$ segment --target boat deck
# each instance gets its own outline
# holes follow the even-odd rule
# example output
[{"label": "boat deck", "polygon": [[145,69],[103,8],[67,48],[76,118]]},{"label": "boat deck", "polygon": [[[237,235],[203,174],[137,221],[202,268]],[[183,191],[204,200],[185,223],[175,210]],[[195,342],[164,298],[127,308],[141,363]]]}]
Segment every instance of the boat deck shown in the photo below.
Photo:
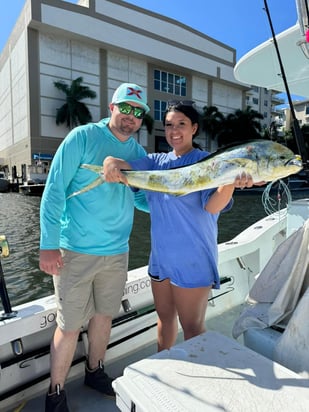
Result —
[{"label": "boat deck", "polygon": [[[83,383],[83,373],[81,368],[78,377],[69,378],[66,387],[69,408],[71,412],[86,412],[90,411],[95,412],[101,411],[108,412],[120,411],[116,405],[116,400],[111,399],[103,396],[97,392],[87,387]],[[107,362],[106,366],[106,370],[110,376],[117,377],[122,376],[125,367],[142,359],[144,359],[156,353],[156,343],[153,342],[137,352],[131,354],[116,361],[111,364]],[[232,329],[234,322],[241,312],[243,306],[239,305],[221,316],[207,320],[207,329],[219,332],[229,337],[232,337]],[[45,396],[48,384],[48,379],[41,384],[38,395],[32,399],[22,403],[13,409],[4,409],[0,408],[1,412],[44,412]],[[179,333],[178,342],[182,342],[182,337]],[[242,336],[237,341],[243,343]]]}]

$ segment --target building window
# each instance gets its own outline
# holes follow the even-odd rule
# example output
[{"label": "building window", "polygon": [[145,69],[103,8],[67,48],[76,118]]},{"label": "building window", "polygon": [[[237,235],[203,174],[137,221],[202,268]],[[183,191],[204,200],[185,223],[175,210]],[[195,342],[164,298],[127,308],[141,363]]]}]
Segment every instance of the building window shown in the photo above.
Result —
[{"label": "building window", "polygon": [[154,119],[160,121],[164,120],[163,119],[163,115],[166,109],[167,102],[165,101],[158,100],[154,100]]},{"label": "building window", "polygon": [[258,87],[256,86],[252,86],[252,90],[256,92],[258,92]]},{"label": "building window", "polygon": [[154,71],[154,89],[159,91],[164,92],[178,96],[186,96],[187,92],[187,81],[186,77],[163,71],[156,69]]},{"label": "building window", "polygon": [[266,106],[267,108],[268,104],[268,100],[264,100],[264,106]]},{"label": "building window", "polygon": [[308,115],[309,115],[309,106],[306,106],[305,110],[305,114]]},{"label": "building window", "polygon": [[268,117],[268,113],[266,112],[264,112],[264,118],[267,118]]},{"label": "building window", "polygon": [[259,101],[258,98],[253,97],[252,101],[254,105],[255,103],[257,105]]}]

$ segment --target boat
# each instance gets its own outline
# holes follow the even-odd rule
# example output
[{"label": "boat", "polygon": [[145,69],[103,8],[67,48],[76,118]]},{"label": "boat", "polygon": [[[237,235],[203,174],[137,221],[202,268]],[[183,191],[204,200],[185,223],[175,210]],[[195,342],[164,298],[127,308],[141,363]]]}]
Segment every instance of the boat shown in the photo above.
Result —
[{"label": "boat", "polygon": [[5,173],[6,172],[0,171],[0,193],[4,193],[9,191],[10,183],[10,182]]},{"label": "boat", "polygon": [[[262,218],[229,241],[219,244],[219,268],[221,288],[210,293],[206,317],[206,333],[184,342],[180,331],[177,344],[168,351],[156,353],[156,317],[146,266],[129,271],[120,311],[114,320],[105,362],[108,373],[116,378],[113,384],[116,392],[116,401],[105,398],[83,385],[84,362],[87,352],[87,324],[83,327],[66,386],[70,408],[76,411],[173,411],[256,411],[304,412],[309,410],[309,337],[307,317],[309,276],[308,263],[308,239],[309,198],[291,200],[286,207]],[[0,322],[0,396],[1,410],[30,412],[43,409],[44,399],[49,383],[49,345],[55,326],[56,308],[53,294],[12,308],[6,288],[4,275],[0,266],[1,299],[4,309]],[[249,84],[257,84],[261,79],[257,76],[269,70],[260,70],[255,72],[258,80]],[[296,47],[293,41],[290,46],[292,56]],[[2,256],[7,248],[3,239]],[[267,296],[268,302],[263,302],[263,296]]]},{"label": "boat", "polygon": [[28,181],[29,182],[19,185],[19,192],[24,195],[33,196],[42,196],[45,187],[45,183],[32,183]]},{"label": "boat", "polygon": [[[301,228],[309,215],[309,199],[302,199],[292,202],[287,209],[280,210],[260,220],[229,241],[219,245],[219,268],[221,286],[220,290],[213,290],[209,299],[206,320],[207,329],[217,332],[218,348],[224,336],[233,341],[233,326],[246,306],[246,299],[258,276],[268,264],[278,247],[283,244]],[[38,299],[12,308],[6,298],[8,294],[1,292],[5,312],[1,314],[0,329],[0,358],[1,372],[0,399],[2,410],[7,411],[17,408],[22,411],[39,410],[44,403],[44,395],[48,387],[49,361],[49,345],[55,326],[56,309],[53,295]],[[149,278],[146,266],[130,271],[126,285],[119,314],[113,321],[111,338],[106,357],[106,368],[116,377],[115,386],[119,393],[115,402],[99,397],[95,392],[83,387],[82,380],[85,357],[87,353],[87,324],[82,330],[68,380],[68,392],[75,394],[69,400],[73,410],[86,411],[90,401],[92,410],[96,411],[103,407],[107,410],[116,410],[123,401],[123,381],[120,380],[124,372],[138,361],[156,355],[156,315],[153,304]],[[289,365],[291,384],[296,392],[298,387],[302,388],[304,384],[297,373]],[[260,338],[261,347],[255,348],[255,352],[268,352],[264,349],[269,347],[269,340]],[[284,333],[277,330],[277,340]],[[268,390],[273,390],[275,395],[276,389],[269,386]],[[254,383],[250,390],[254,392]],[[180,346],[182,338],[179,334]],[[309,377],[309,364],[307,372]]]},{"label": "boat", "polygon": [[32,196],[42,196],[45,186],[46,180],[48,175],[48,171],[43,163],[39,160],[36,164],[28,166],[27,171],[23,174],[27,175],[22,184],[19,185],[19,192],[25,195]]}]

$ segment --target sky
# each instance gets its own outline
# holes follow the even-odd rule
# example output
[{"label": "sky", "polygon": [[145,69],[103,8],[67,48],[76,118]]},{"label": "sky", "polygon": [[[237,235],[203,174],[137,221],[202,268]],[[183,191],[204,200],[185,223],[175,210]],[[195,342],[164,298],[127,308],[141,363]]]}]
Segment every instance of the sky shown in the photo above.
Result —
[{"label": "sky", "polygon": [[[265,0],[192,0],[188,1],[182,0],[125,0],[127,2],[164,15],[177,20],[211,37],[236,49],[237,55],[237,60],[250,50],[259,44],[267,40],[271,37],[271,32],[266,13],[263,9]],[[278,33],[292,26],[296,23],[297,19],[295,0],[267,0],[268,7],[270,12],[275,32]],[[12,0],[8,1],[2,0],[3,4],[1,9],[0,28],[0,50],[2,50],[13,28],[26,0]],[[73,3],[77,3],[77,0],[69,0]]]},{"label": "sky", "polygon": [[[188,1],[182,0],[126,0],[126,2],[158,13],[177,20],[235,49],[237,61],[246,53],[271,37],[271,31],[264,7],[266,1],[269,9],[274,30],[276,34],[281,32],[296,24],[297,19],[296,4],[295,0],[193,0]],[[0,32],[0,52],[1,52],[12,30],[26,0],[12,0],[8,1],[2,0],[3,4],[1,9]],[[76,4],[79,0],[65,0]]]}]

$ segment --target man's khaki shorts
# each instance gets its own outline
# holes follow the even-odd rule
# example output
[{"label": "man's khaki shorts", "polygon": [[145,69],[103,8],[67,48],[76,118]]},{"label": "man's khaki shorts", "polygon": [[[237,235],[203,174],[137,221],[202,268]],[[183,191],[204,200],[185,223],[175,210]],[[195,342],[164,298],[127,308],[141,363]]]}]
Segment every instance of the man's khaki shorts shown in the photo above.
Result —
[{"label": "man's khaki shorts", "polygon": [[100,314],[113,317],[117,315],[119,311],[127,277],[128,263],[128,253],[110,256],[99,256],[75,253],[67,250],[62,250],[63,256],[64,266],[59,275],[53,277],[57,307],[57,324],[63,330],[78,330],[96,314]]}]

